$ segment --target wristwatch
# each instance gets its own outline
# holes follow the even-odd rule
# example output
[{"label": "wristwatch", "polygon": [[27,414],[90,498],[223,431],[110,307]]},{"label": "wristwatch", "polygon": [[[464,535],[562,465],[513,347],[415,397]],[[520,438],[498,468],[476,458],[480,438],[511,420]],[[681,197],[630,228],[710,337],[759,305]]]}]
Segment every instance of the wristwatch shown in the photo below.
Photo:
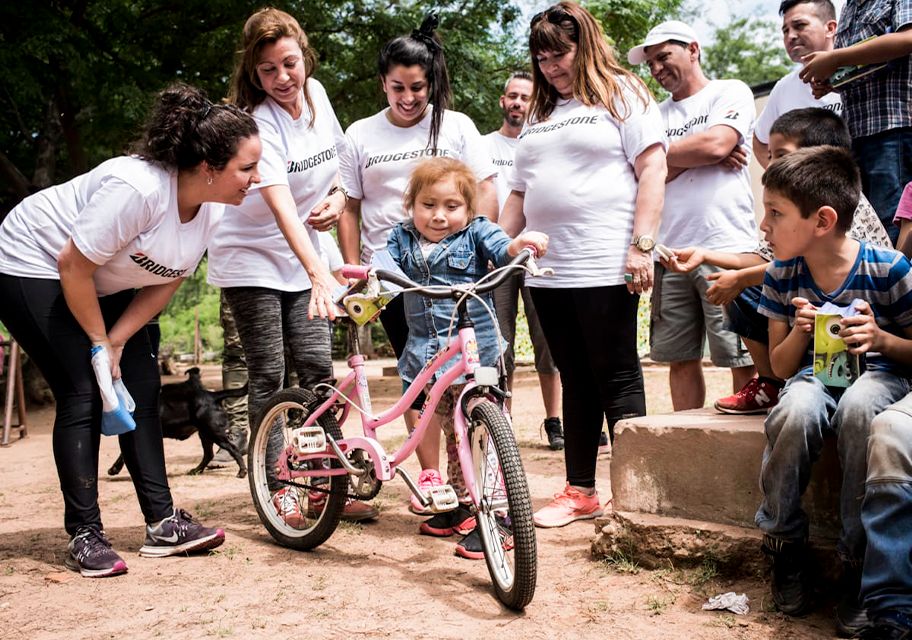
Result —
[{"label": "wristwatch", "polygon": [[640,235],[635,235],[631,241],[631,245],[634,246],[639,250],[643,252],[650,252],[655,247],[656,241],[651,235],[645,234]]},{"label": "wristwatch", "polygon": [[327,195],[327,197],[332,195],[337,192],[341,192],[345,199],[346,204],[350,198],[350,197],[347,191],[340,185],[334,185],[330,190]]}]

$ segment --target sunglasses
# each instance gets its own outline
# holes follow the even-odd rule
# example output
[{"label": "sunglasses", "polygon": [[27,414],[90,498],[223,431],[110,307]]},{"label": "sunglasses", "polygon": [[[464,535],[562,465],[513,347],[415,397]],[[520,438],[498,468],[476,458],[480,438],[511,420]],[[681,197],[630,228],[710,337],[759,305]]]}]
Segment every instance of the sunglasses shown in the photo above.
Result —
[{"label": "sunglasses", "polygon": [[534,15],[531,20],[530,27],[533,27],[543,19],[547,19],[548,23],[559,25],[565,21],[569,21],[579,28],[576,18],[569,13],[561,5],[554,5]]}]

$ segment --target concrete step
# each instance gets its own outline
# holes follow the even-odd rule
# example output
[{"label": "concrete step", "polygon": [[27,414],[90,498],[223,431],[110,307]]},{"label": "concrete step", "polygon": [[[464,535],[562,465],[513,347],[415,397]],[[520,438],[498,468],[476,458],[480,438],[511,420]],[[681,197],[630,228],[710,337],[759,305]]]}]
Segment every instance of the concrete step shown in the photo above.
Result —
[{"label": "concrete step", "polygon": [[[668,414],[653,415],[621,421],[616,426],[611,465],[611,483],[615,510],[644,513],[744,527],[755,527],[754,519],[760,500],[759,471],[766,440],[763,427],[764,416],[735,416],[720,414],[708,408]],[[815,464],[810,485],[802,503],[810,518],[812,535],[827,538],[839,536],[838,502],[841,479],[834,438],[828,438],[820,460]]]}]

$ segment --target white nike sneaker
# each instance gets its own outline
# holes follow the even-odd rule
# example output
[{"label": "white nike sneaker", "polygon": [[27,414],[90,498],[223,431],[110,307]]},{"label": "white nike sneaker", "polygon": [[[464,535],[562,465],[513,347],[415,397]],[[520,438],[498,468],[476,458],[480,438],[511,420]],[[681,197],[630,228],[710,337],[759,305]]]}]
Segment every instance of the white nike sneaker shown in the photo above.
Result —
[{"label": "white nike sneaker", "polygon": [[212,549],[224,543],[225,535],[223,529],[206,527],[192,518],[190,514],[182,509],[175,509],[174,514],[154,525],[147,525],[145,541],[138,554],[143,557],[163,557],[185,553],[197,552]]}]

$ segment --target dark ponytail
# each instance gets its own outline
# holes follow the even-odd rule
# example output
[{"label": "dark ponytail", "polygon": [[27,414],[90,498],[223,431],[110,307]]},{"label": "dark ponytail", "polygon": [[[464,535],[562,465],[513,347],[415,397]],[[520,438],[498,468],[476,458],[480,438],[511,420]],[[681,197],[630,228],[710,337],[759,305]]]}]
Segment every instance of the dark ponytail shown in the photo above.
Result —
[{"label": "dark ponytail", "polygon": [[212,104],[200,89],[183,83],[176,83],[163,90],[158,96],[147,121],[142,138],[133,145],[132,152],[144,159],[156,162],[169,169],[186,170],[196,167],[204,161],[213,169],[222,170],[236,153],[241,140],[258,134],[257,124],[250,115],[233,105]]},{"label": "dark ponytail", "polygon": [[399,65],[407,67],[419,65],[424,69],[429,88],[432,116],[428,146],[436,152],[440,128],[444,112],[450,105],[452,93],[442,43],[436,32],[439,21],[437,14],[431,13],[425,17],[418,29],[414,30],[411,35],[398,37],[390,41],[381,49],[378,66],[381,77],[385,77],[391,67]]}]

